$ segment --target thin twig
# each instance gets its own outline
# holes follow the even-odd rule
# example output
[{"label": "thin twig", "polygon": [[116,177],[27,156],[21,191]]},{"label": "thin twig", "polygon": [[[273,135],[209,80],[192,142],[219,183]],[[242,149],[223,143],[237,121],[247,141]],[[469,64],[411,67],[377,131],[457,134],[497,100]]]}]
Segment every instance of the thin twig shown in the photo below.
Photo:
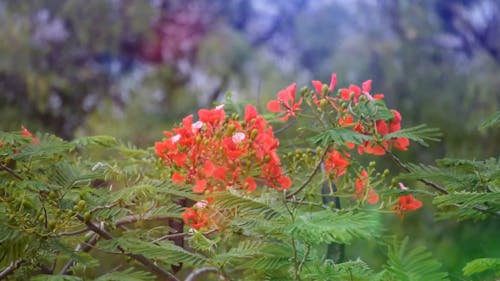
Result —
[{"label": "thin twig", "polygon": [[67,236],[72,236],[81,234],[90,230],[86,227],[83,228],[78,230],[71,231],[59,233],[58,233],[54,236],[58,237]]},{"label": "thin twig", "polygon": [[9,266],[2,271],[0,273],[0,280],[4,279],[5,278],[9,275],[13,273],[16,269],[20,267],[20,265],[24,262],[21,260],[15,262],[11,262]]},{"label": "thin twig", "polygon": [[[142,264],[149,270],[157,275],[163,279],[169,281],[181,281],[171,273],[158,266],[152,261],[145,257],[144,255],[131,253],[127,253],[125,249],[118,245],[117,248],[124,254],[134,259]],[[104,229],[100,228],[93,223],[84,219],[84,217],[79,214],[75,215],[78,219],[86,224],[88,228],[103,238],[107,240],[112,240],[113,238],[111,234]]]},{"label": "thin twig", "polygon": [[90,210],[89,212],[92,213],[97,212],[95,211],[106,209],[110,209],[120,204],[119,202],[116,202],[108,205],[102,206],[97,206]]},{"label": "thin twig", "polygon": [[[76,247],[75,251],[89,252],[98,241],[100,236],[98,234],[94,234],[88,241],[80,244]],[[63,267],[60,272],[61,276],[62,275],[68,274],[69,270],[71,269],[75,262],[73,259],[70,259]],[[105,227],[103,226],[105,225],[101,224],[101,228]]]},{"label": "thin twig", "polygon": [[118,227],[122,226],[122,225],[134,223],[138,221],[144,220],[153,221],[161,221],[170,219],[173,216],[162,216],[150,217],[150,214],[147,214],[143,215],[132,215],[124,217],[115,222],[115,226]]},{"label": "thin twig", "polygon": [[307,259],[308,254],[309,256],[310,249],[310,245],[308,244],[306,244],[306,252],[305,252],[301,262],[299,265],[298,269],[299,275]]},{"label": "thin twig", "polygon": [[[440,193],[445,194],[449,194],[449,191],[447,190],[443,187],[431,181],[424,179],[419,179],[419,181],[427,185],[432,187],[440,192]],[[391,157],[395,162],[400,167],[407,172],[411,172],[411,171],[408,166],[403,163],[395,154],[388,150],[385,151],[391,156]]]},{"label": "thin twig", "polygon": [[23,180],[23,178],[13,170],[7,166],[2,163],[0,163],[0,168],[5,171],[12,175],[13,176],[17,179],[19,180]]},{"label": "thin twig", "polygon": [[284,131],[289,128],[296,123],[296,119],[292,119],[292,120],[283,126],[278,129],[274,130],[274,134],[277,135],[283,132]]},{"label": "thin twig", "polygon": [[323,161],[330,147],[330,145],[328,145],[323,152],[316,166],[309,176],[306,179],[299,188],[287,195],[286,196],[287,199],[291,198],[302,191],[311,181],[312,179],[317,173],[320,169]]},{"label": "thin twig", "polygon": [[[422,178],[417,180],[427,185],[432,187],[437,190],[442,194],[449,194],[450,192],[443,187],[433,182]],[[411,171],[408,166],[403,163],[395,154],[388,150],[385,150],[391,157],[395,162],[395,163],[407,172],[411,173]],[[500,212],[498,212],[492,211],[483,206],[472,206],[473,209],[478,211],[481,212],[486,213],[497,216],[500,216]],[[456,207],[460,207],[459,203]]]},{"label": "thin twig", "polygon": [[219,271],[217,268],[213,267],[202,267],[204,268],[200,268],[193,271],[186,277],[185,281],[194,281],[197,277],[198,276],[206,273],[213,272],[218,273]]},{"label": "thin twig", "polygon": [[[158,238],[152,241],[152,243],[156,243],[161,241],[173,238],[183,237],[190,236],[194,235],[194,233],[188,232],[184,232],[182,233],[178,233],[165,235]],[[215,229],[202,233],[202,235],[206,236],[216,232],[219,229]]]}]

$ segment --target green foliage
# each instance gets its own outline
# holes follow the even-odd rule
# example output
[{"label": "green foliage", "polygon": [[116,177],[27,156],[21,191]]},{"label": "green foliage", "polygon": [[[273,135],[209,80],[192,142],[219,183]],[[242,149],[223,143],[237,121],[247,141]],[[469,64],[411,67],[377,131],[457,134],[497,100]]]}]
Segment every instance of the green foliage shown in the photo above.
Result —
[{"label": "green foliage", "polygon": [[325,146],[328,144],[334,143],[339,144],[343,144],[347,142],[351,142],[357,144],[362,144],[363,142],[371,139],[371,137],[366,135],[361,134],[356,132],[351,129],[343,128],[332,128],[313,137],[312,141],[314,145],[320,145]]},{"label": "green foliage", "polygon": [[439,215],[440,218],[456,217],[460,219],[485,219],[491,216],[498,216],[500,209],[499,193],[500,187],[500,160],[492,158],[483,161],[475,160],[467,160],[446,158],[436,161],[438,166],[416,165],[409,165],[410,172],[399,176],[402,179],[411,179],[416,180],[425,179],[433,181],[449,191],[449,193],[436,196],[433,202],[443,210]]},{"label": "green foliage", "polygon": [[355,239],[368,239],[376,237],[379,227],[377,218],[372,214],[368,212],[361,212],[357,213],[347,212],[336,212],[329,210],[322,210],[324,211],[310,212],[306,213],[297,217],[294,223],[290,225],[288,229],[293,237],[310,245],[315,245],[325,243],[336,243],[349,244]]},{"label": "green foliage", "polygon": [[303,278],[307,280],[327,281],[332,280],[342,280],[365,281],[390,280],[385,273],[376,273],[364,262],[360,260],[352,261],[348,261],[336,264],[329,260],[327,260],[320,264],[314,264],[306,267],[303,274]]},{"label": "green foliage", "polygon": [[467,263],[465,267],[463,268],[463,272],[465,276],[469,276],[489,270],[491,270],[495,271],[497,277],[500,276],[500,258],[480,258],[471,261]]},{"label": "green foliage", "polygon": [[79,277],[75,276],[61,275],[49,275],[41,274],[43,275],[38,275],[30,279],[32,281],[82,281],[83,279]]},{"label": "green foliage", "polygon": [[402,241],[396,242],[389,246],[388,259],[386,270],[394,276],[394,280],[409,281],[422,281],[433,280],[438,281],[443,280],[449,280],[447,273],[440,272],[441,264],[431,257],[433,256],[426,250],[424,246],[418,246],[412,249],[408,249],[408,238],[406,238]]},{"label": "green foliage", "polygon": [[405,128],[395,132],[393,132],[384,136],[384,139],[389,140],[392,138],[407,138],[416,142],[424,146],[428,146],[427,141],[439,141],[439,139],[442,135],[438,129],[434,128],[429,128],[424,124],[413,127]]},{"label": "green foliage", "polygon": [[117,271],[108,273],[98,277],[99,278],[93,279],[96,281],[140,281],[155,280],[155,277],[150,273],[144,271],[136,270],[132,269],[134,268],[129,268],[122,271]]},{"label": "green foliage", "polygon": [[494,127],[499,125],[500,123],[500,111],[498,111],[482,122],[479,128],[482,130],[485,129]]}]

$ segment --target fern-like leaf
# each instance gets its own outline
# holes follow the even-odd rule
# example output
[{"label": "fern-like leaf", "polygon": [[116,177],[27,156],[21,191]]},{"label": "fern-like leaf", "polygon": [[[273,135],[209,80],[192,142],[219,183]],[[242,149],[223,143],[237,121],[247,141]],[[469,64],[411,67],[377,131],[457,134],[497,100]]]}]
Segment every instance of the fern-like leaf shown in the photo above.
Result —
[{"label": "fern-like leaf", "polygon": [[235,190],[230,192],[225,192],[214,194],[215,201],[217,207],[222,209],[229,208],[235,208],[238,213],[243,216],[251,216],[256,215],[264,218],[265,219],[270,219],[282,217],[284,216],[284,212],[283,208],[276,207],[276,202],[268,202],[260,201],[256,198],[252,198],[239,194]]},{"label": "fern-like leaf", "polygon": [[82,281],[83,279],[77,276],[63,275],[52,275],[40,274],[42,275],[37,275],[31,278],[30,280],[33,281]]},{"label": "fern-like leaf", "polygon": [[469,276],[474,274],[483,272],[489,270],[494,270],[497,276],[500,276],[500,258],[480,258],[471,261],[467,263],[463,270],[464,275]]},{"label": "fern-like leaf", "polygon": [[363,142],[371,139],[372,137],[358,133],[350,129],[344,128],[334,128],[326,131],[320,134],[315,136],[311,139],[314,145],[318,145],[325,146],[332,143],[341,144],[345,144],[343,143],[349,142],[357,144],[362,144]]},{"label": "fern-like leaf", "polygon": [[436,128],[429,128],[424,124],[413,127],[407,128],[385,135],[384,139],[388,140],[392,138],[407,138],[416,142],[424,146],[428,146],[427,141],[439,141],[439,137],[442,136],[441,132]]},{"label": "fern-like leaf", "polygon": [[129,268],[123,271],[117,271],[105,274],[95,279],[95,281],[140,281],[155,280],[155,276],[148,272],[136,270],[132,268]]},{"label": "fern-like leaf", "polygon": [[288,230],[292,236],[301,241],[314,245],[333,242],[337,243],[348,244],[355,238],[372,238],[377,236],[377,232],[379,228],[378,223],[378,219],[366,213],[362,212],[354,214],[339,212],[335,212],[328,210],[313,212],[301,215],[296,219],[295,223],[290,226]]},{"label": "fern-like leaf", "polygon": [[388,256],[388,260],[386,268],[394,277],[395,280],[404,281],[427,281],[431,280],[436,281],[442,281],[449,280],[447,273],[440,271],[441,265],[437,260],[433,259],[431,254],[422,246],[416,247],[412,249],[408,249],[408,238],[405,238],[401,243],[395,242],[393,245],[389,246]]},{"label": "fern-like leaf", "polygon": [[485,129],[496,126],[500,125],[500,111],[498,111],[482,122],[479,128],[482,130]]}]

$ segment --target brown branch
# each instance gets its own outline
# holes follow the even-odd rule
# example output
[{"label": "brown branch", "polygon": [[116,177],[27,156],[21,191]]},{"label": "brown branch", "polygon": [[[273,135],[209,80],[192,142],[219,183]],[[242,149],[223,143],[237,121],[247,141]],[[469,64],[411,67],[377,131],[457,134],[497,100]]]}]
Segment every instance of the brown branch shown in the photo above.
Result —
[{"label": "brown branch", "polygon": [[[180,281],[173,274],[165,270],[158,266],[152,261],[143,255],[139,254],[129,253],[128,254],[124,248],[118,245],[117,249],[124,254],[134,259],[142,264],[149,270],[164,280],[171,281]],[[93,223],[84,219],[84,217],[77,213],[76,217],[81,221],[86,224],[89,229],[103,238],[107,240],[112,240],[113,238],[111,234],[104,229],[100,228]]]},{"label": "brown branch", "polygon": [[[440,193],[445,194],[449,194],[449,191],[447,190],[443,187],[431,181],[424,179],[419,179],[419,181],[427,185],[432,187],[440,192]],[[407,172],[411,172],[411,171],[408,166],[403,163],[395,154],[390,151],[386,149],[386,153],[388,153],[396,164],[400,167]]]},{"label": "brown branch", "polygon": [[0,163],[0,168],[5,171],[12,175],[13,176],[17,179],[19,180],[23,180],[23,178],[13,170],[7,166],[2,163]]},{"label": "brown branch", "polygon": [[[417,180],[435,189],[441,193],[442,194],[449,194],[450,192],[443,187],[429,180],[421,178]],[[400,167],[407,172],[411,173],[411,171],[408,166],[403,163],[395,154],[388,150],[385,150],[391,157],[399,167]],[[483,206],[472,206],[473,209],[478,211],[481,212],[486,213],[497,216],[500,216],[500,212],[498,212],[492,211]],[[458,208],[459,207],[461,206],[457,204]]]},{"label": "brown branch", "polygon": [[306,179],[299,188],[289,194],[285,195],[286,199],[292,198],[294,196],[299,193],[310,183],[312,179],[317,173],[320,169],[322,163],[330,147],[330,145],[328,145],[325,149],[320,158],[316,166],[309,176]]},{"label": "brown branch", "polygon": [[[94,234],[87,242],[82,243],[76,247],[75,251],[89,252],[98,241],[100,236],[98,234]],[[73,259],[70,259],[64,266],[61,270],[60,273],[62,275],[68,274],[69,270],[71,269],[75,262]],[[103,225],[100,226],[103,227]]]},{"label": "brown branch", "polygon": [[9,275],[13,273],[14,271],[20,267],[23,262],[22,260],[18,260],[20,261],[12,262],[11,262],[9,266],[2,271],[0,273],[0,280],[4,279],[5,278]]}]

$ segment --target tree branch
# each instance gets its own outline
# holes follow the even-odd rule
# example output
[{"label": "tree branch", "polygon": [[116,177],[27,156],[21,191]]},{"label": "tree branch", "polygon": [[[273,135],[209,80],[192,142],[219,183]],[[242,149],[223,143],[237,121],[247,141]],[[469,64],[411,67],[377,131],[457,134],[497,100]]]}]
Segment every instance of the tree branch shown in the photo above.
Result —
[{"label": "tree branch", "polygon": [[12,175],[13,176],[17,179],[19,180],[23,180],[23,178],[13,170],[7,166],[2,163],[0,163],[0,168],[5,171]]},{"label": "tree branch", "polygon": [[[449,194],[450,192],[443,187],[433,182],[422,178],[417,180],[435,189],[442,194]],[[408,166],[403,163],[395,154],[388,150],[385,150],[391,157],[399,167],[400,167],[407,172],[410,173],[411,171]],[[500,216],[500,212],[498,212],[492,211],[483,206],[472,206],[473,209],[478,211],[481,212],[486,213],[497,216]]]},{"label": "tree branch", "polygon": [[[124,254],[134,259],[142,264],[149,270],[154,273],[158,276],[165,280],[170,281],[181,281],[176,278],[173,274],[165,270],[158,266],[152,261],[140,254],[128,253],[120,246],[116,247]],[[93,223],[84,219],[84,217],[77,213],[76,217],[81,221],[86,224],[89,229],[103,238],[107,240],[112,240],[113,238],[111,234],[104,229],[100,228]]]},{"label": "tree branch", "polygon": [[294,196],[299,193],[309,184],[312,179],[317,173],[320,169],[322,163],[330,147],[330,145],[328,145],[325,149],[320,158],[316,166],[309,176],[306,179],[299,188],[287,195],[285,195],[286,199],[292,198]]},{"label": "tree branch", "polygon": [[11,274],[17,269],[18,269],[23,262],[22,260],[18,260],[20,261],[12,262],[11,262],[9,266],[2,271],[0,273],[0,280],[1,280]]}]

